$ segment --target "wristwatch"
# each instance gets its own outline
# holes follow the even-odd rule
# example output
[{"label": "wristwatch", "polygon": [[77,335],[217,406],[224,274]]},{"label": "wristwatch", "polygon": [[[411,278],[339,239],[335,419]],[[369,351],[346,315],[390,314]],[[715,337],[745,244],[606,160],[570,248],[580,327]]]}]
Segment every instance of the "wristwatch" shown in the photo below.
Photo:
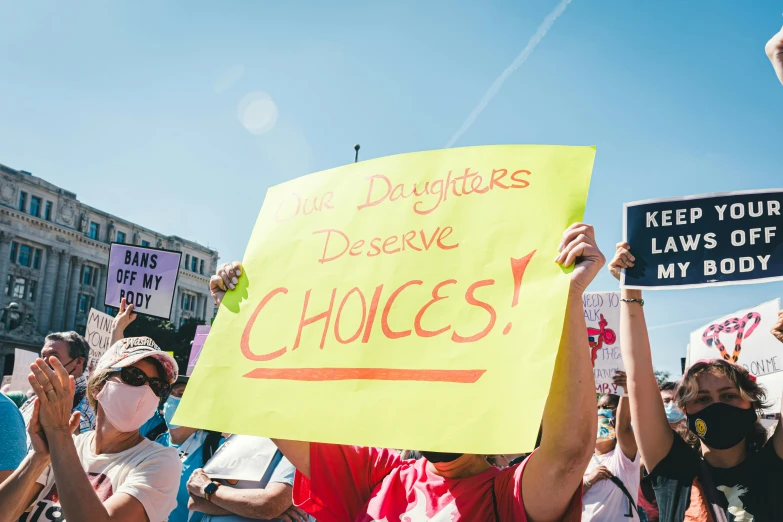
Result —
[{"label": "wristwatch", "polygon": [[217,490],[221,483],[214,481],[213,481],[204,488],[205,496],[206,501],[210,501],[210,495],[213,495]]}]

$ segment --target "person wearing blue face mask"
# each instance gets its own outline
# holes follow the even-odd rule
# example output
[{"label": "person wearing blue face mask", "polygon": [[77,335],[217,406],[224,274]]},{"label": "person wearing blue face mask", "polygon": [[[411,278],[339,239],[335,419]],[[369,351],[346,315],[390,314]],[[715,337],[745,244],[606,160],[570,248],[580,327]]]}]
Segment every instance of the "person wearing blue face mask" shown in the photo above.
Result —
[{"label": "person wearing blue face mask", "polygon": [[674,430],[680,432],[685,425],[686,414],[677,406],[675,398],[677,386],[677,382],[665,382],[660,385],[660,392],[668,422]]},{"label": "person wearing blue face mask", "polygon": [[177,497],[177,506],[168,519],[169,522],[198,522],[205,516],[202,512],[190,512],[188,508],[189,494],[187,488],[187,483],[194,470],[202,468],[224,441],[222,434],[215,432],[182,426],[173,424],[173,419],[189,380],[189,376],[179,376],[162,408],[162,416],[169,429],[158,436],[155,441],[163,445],[177,449],[182,465],[182,472]]}]

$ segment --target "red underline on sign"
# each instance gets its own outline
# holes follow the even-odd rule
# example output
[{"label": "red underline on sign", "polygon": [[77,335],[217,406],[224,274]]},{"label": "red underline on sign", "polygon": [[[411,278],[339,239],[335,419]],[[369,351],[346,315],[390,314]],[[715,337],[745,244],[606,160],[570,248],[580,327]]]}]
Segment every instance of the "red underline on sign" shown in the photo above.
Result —
[{"label": "red underline on sign", "polygon": [[471,384],[477,382],[487,370],[426,370],[378,368],[257,368],[244,375],[244,377],[257,379],[280,380],[307,381],[369,380],[396,381],[445,382],[452,383]]}]

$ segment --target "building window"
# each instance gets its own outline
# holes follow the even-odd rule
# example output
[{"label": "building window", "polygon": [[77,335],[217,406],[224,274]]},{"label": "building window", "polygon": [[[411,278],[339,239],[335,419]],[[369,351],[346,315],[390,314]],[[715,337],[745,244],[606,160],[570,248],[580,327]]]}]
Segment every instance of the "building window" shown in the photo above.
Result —
[{"label": "building window", "polygon": [[79,298],[79,312],[84,313],[86,313],[89,309],[89,296],[80,293]]},{"label": "building window", "polygon": [[33,268],[36,269],[40,269],[40,264],[42,252],[41,249],[36,249],[34,250],[33,259]]},{"label": "building window", "polygon": [[28,300],[33,301],[36,299],[37,281],[32,279],[29,283],[28,294]]},{"label": "building window", "polygon": [[194,255],[191,259],[191,263],[190,270],[193,272],[197,272],[198,262],[198,260]]},{"label": "building window", "polygon": [[126,233],[119,231],[117,233],[117,242],[120,243],[124,244],[126,240]]},{"label": "building window", "polygon": [[32,248],[26,245],[20,245],[19,250],[18,264],[26,267],[30,267],[31,255]]},{"label": "building window", "polygon": [[186,254],[185,259],[185,263],[184,268],[186,269],[189,267],[190,263],[190,255],[188,254]]},{"label": "building window", "polygon": [[14,276],[10,274],[7,277],[6,281],[5,290],[4,292],[6,296],[10,296],[11,292],[12,284],[13,284]]},{"label": "building window", "polygon": [[90,222],[89,233],[89,237],[94,240],[98,240],[99,236],[100,228],[99,224],[94,222]]},{"label": "building window", "polygon": [[16,277],[14,281],[12,293],[12,297],[20,299],[25,299],[26,282],[27,284],[26,278]]},{"label": "building window", "polygon": [[150,243],[148,241],[144,240],[141,241],[141,246],[144,247],[149,247],[150,245]]},{"label": "building window", "polygon": [[190,295],[188,294],[183,294],[182,303],[182,307],[180,307],[184,310],[189,310],[190,304]]},{"label": "building window", "polygon": [[41,198],[35,196],[31,196],[30,214],[36,217],[40,217]]},{"label": "building window", "polygon": [[46,220],[51,222],[52,203],[51,201],[46,201],[45,203],[44,218]]},{"label": "building window", "polygon": [[27,203],[27,193],[23,191],[20,191],[19,204],[19,205],[18,209],[23,212],[25,211]]},{"label": "building window", "polygon": [[16,261],[17,253],[17,243],[15,242],[11,242],[10,257],[10,261],[13,263],[17,262]]},{"label": "building window", "polygon": [[204,273],[204,259],[200,260],[200,268],[199,272],[202,276]]},{"label": "building window", "polygon": [[93,271],[93,267],[89,265],[84,265],[82,275],[82,285],[91,285],[92,283]]}]

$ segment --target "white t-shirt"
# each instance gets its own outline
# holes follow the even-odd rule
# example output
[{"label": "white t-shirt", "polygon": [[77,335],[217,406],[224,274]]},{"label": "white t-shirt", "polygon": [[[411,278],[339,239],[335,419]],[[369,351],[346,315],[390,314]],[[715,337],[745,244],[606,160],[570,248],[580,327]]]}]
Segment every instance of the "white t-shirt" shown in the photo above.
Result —
[{"label": "white t-shirt", "polygon": [[[583,501],[582,522],[605,522],[640,521],[635,509],[631,506],[628,498],[617,485],[607,478],[596,482],[583,494]],[[632,497],[635,505],[638,501],[638,493],[640,485],[640,457],[638,453],[633,461],[629,460],[617,445],[614,450],[600,456],[594,455],[589,464],[585,476],[601,465],[605,466],[613,475],[621,480]]]},{"label": "white t-shirt", "polygon": [[[124,493],[132,496],[141,502],[151,522],[165,522],[175,507],[182,466],[176,449],[163,446],[145,438],[137,445],[120,453],[95,455],[91,450],[91,445],[95,432],[91,431],[74,437],[75,446],[84,470],[100,500],[104,502],[115,494]],[[54,520],[65,522],[60,506],[54,473],[50,466],[36,481],[44,486],[40,494],[35,500],[25,522],[46,522]]]}]

